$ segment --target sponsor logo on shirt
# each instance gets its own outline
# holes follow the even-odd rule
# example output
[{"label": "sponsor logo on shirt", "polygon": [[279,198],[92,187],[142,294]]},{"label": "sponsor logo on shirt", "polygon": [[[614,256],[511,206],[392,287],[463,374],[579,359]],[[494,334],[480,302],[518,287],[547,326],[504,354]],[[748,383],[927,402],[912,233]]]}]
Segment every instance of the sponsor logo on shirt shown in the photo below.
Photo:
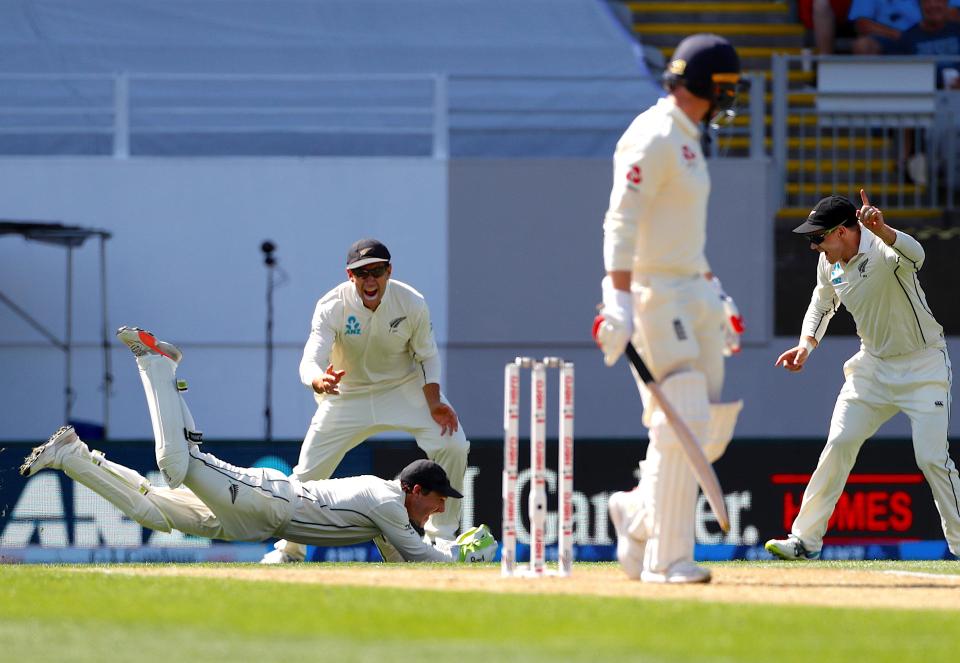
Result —
[{"label": "sponsor logo on shirt", "polygon": [[351,315],[347,319],[345,327],[345,335],[361,335],[361,327],[359,322],[356,317]]},{"label": "sponsor logo on shirt", "polygon": [[628,182],[634,185],[640,184],[642,181],[642,173],[640,167],[637,165],[632,165],[626,176]]},{"label": "sponsor logo on shirt", "polygon": [[682,145],[682,155],[685,160],[688,164],[696,159],[696,155],[694,151],[687,145]]},{"label": "sponsor logo on shirt", "polygon": [[830,275],[832,285],[839,285],[842,281],[842,275],[843,271],[840,263],[835,263],[832,270]]},{"label": "sponsor logo on shirt", "polygon": [[942,408],[945,406],[944,405],[943,401],[938,400],[933,404],[938,408]]}]

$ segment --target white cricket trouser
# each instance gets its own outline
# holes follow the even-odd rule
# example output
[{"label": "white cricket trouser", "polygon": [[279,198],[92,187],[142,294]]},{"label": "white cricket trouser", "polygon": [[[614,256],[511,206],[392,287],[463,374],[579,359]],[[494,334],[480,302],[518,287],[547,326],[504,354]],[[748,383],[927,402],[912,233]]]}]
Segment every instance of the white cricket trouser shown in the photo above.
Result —
[{"label": "white cricket trouser", "polygon": [[810,551],[820,550],[827,526],[862,444],[886,421],[899,411],[910,418],[915,459],[931,488],[947,542],[952,553],[960,557],[960,477],[949,453],[948,429],[952,375],[950,360],[945,348],[931,348],[895,358],[879,359],[861,350],[844,364],[845,381],[835,405],[827,441],[803,497],[802,504],[791,531]]},{"label": "white cricket trouser", "polygon": [[152,486],[146,479],[134,470],[118,464],[105,458],[100,452],[92,452],[81,440],[66,449],[60,462],[61,469],[71,478],[89,488],[109,501],[134,521],[149,529],[166,532],[172,528],[188,534],[205,538],[225,540],[229,538],[217,517],[191,490],[183,486],[176,489]]},{"label": "white cricket trouser", "polygon": [[[709,402],[719,400],[724,376],[723,357],[725,322],[722,304],[711,284],[701,275],[684,277],[646,276],[634,278],[633,289],[635,335],[633,341],[654,377],[662,383],[665,378],[689,372],[701,374],[706,379],[682,380],[684,385],[699,383],[690,393],[678,393],[672,389],[668,397],[701,442],[708,429]],[[644,405],[644,422],[651,431],[646,459],[641,464],[640,497],[646,517],[645,532],[638,531],[637,536],[647,539],[643,570],[664,574],[677,561],[692,561],[698,486],[683,452],[664,419],[650,415],[654,410],[649,393],[636,373],[635,377]]]},{"label": "white cricket trouser", "polygon": [[[166,459],[187,457],[187,469],[182,483],[207,507],[202,507],[195,501],[174,491],[157,490],[150,494],[154,503],[167,515],[173,526],[184,531],[209,536],[205,531],[216,525],[218,538],[229,540],[260,541],[277,536],[291,517],[296,506],[296,492],[289,478],[280,471],[267,468],[239,468],[200,451],[196,443],[188,440],[184,431],[193,428],[193,419],[175,383],[176,363],[166,357],[149,355],[137,358],[155,434],[158,463],[162,466]],[[186,528],[181,528],[163,506],[186,508],[196,513],[198,518],[211,513],[216,517],[216,524],[209,523],[199,532]]]},{"label": "white cricket trouser", "polygon": [[[432,459],[444,468],[453,487],[462,492],[469,447],[462,425],[451,435],[441,436],[439,426],[431,417],[422,389],[417,380],[411,380],[392,389],[372,394],[323,396],[304,440],[293,476],[302,481],[326,479],[330,477],[347,452],[371,436],[388,431],[403,431],[414,437],[418,446]],[[461,499],[449,499],[444,513],[432,515],[425,528],[432,537],[453,540],[460,525]]]}]

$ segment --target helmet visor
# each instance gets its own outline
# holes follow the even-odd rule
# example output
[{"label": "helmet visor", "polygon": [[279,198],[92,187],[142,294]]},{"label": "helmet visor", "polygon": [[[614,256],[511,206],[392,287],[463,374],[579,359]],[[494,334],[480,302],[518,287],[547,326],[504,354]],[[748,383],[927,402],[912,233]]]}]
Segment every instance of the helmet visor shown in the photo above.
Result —
[{"label": "helmet visor", "polygon": [[728,124],[735,118],[737,111],[739,96],[746,86],[746,81],[742,81],[739,73],[714,73],[712,77],[714,91],[712,105],[710,111],[710,123],[714,128]]}]

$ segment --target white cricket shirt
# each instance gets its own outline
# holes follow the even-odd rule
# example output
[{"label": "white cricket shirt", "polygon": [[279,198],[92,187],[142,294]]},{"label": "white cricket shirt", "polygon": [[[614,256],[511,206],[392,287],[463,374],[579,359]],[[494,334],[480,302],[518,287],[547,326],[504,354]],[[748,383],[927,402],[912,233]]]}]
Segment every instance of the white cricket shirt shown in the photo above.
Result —
[{"label": "white cricket shirt", "polygon": [[388,481],[372,475],[304,482],[299,485],[301,502],[297,505],[290,520],[283,529],[283,536],[291,540],[309,545],[328,546],[348,545],[370,541],[381,534],[392,544],[406,561],[453,561],[452,550],[437,548],[426,544],[410,523],[409,515],[404,505],[404,494],[399,481]]},{"label": "white cricket shirt", "polygon": [[366,309],[352,281],[344,282],[324,295],[318,302],[313,318],[311,332],[306,344],[300,366],[300,377],[305,385],[311,386],[313,380],[323,375],[328,364],[346,372],[340,384],[341,394],[369,392],[389,389],[397,385],[419,377],[423,384],[440,382],[439,357],[426,302],[420,293],[405,283],[390,278],[376,311]]},{"label": "white cricket shirt", "polygon": [[897,231],[895,243],[889,247],[878,237],[861,225],[861,238],[857,254],[847,263],[829,263],[821,252],[817,269],[817,283],[803,321],[802,335],[814,337],[819,342],[836,310],[838,303],[842,303],[854,318],[863,351],[880,358],[899,356],[927,348],[945,346],[942,326],[934,318],[917,277],[925,256],[922,246],[910,235]]},{"label": "white cricket shirt", "polygon": [[636,274],[694,275],[710,271],[705,255],[707,202],[710,189],[709,175],[700,144],[700,130],[676,105],[669,96],[637,117],[619,140],[614,156],[613,184],[609,206],[604,221],[604,262],[607,271],[632,271]]}]

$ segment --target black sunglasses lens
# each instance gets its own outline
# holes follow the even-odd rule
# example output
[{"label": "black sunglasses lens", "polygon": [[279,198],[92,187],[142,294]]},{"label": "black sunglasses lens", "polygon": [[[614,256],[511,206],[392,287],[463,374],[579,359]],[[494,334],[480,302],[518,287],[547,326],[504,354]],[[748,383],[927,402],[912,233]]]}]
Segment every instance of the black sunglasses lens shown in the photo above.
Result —
[{"label": "black sunglasses lens", "polygon": [[360,268],[352,270],[354,276],[361,279],[365,279],[368,276],[373,276],[374,278],[378,278],[384,275],[387,269],[387,265],[386,264],[367,269],[360,269]]},{"label": "black sunglasses lens", "polygon": [[819,245],[823,242],[825,238],[825,234],[815,234],[813,235],[807,235],[806,237],[809,242],[815,245]]}]

